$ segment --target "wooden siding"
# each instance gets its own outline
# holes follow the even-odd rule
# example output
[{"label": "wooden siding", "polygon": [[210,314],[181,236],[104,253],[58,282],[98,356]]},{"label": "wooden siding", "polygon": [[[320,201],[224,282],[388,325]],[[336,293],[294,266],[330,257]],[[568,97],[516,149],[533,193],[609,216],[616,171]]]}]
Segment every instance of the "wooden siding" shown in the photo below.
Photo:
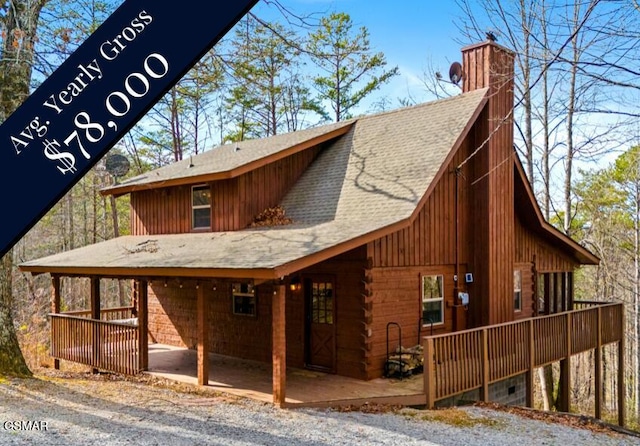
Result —
[{"label": "wooden siding", "polygon": [[[211,217],[211,228],[212,232],[239,230],[249,225],[258,214],[267,208],[277,205],[319,153],[322,146],[317,146],[233,178],[222,180],[211,183],[212,200]],[[132,192],[131,197],[131,235],[173,234],[192,232],[191,186],[176,186],[159,189]]]},{"label": "wooden siding", "polygon": [[[421,310],[421,288],[420,279],[421,275],[443,275],[444,309],[444,324],[434,325],[432,333],[431,326],[422,326],[420,330],[422,335],[426,335],[446,333],[453,330],[455,311],[466,311],[461,306],[454,309],[453,282],[454,269],[453,265],[432,267],[398,267],[372,268],[368,274],[373,296],[371,332],[368,362],[368,379],[380,377],[383,373],[386,359],[387,339],[387,324],[393,322],[400,325],[402,332],[402,346],[411,347],[419,343],[418,331],[420,326]],[[399,343],[397,327],[393,326],[389,331],[389,345],[391,350],[395,349]]]},{"label": "wooden siding", "polygon": [[[455,168],[469,155],[473,142],[472,137],[467,137],[447,167],[444,174],[409,227],[373,241],[368,244],[369,255],[372,259],[372,267],[390,267],[455,264],[456,246],[455,202],[456,186]],[[462,168],[459,180],[459,230],[461,251],[460,249],[459,263],[467,263],[469,259],[469,219],[471,212],[469,176],[470,170],[468,165]]]},{"label": "wooden siding", "polygon": [[463,49],[463,66],[477,70],[476,74],[466,76],[464,83],[464,92],[489,87],[489,100],[476,128],[476,144],[484,144],[471,161],[474,168],[471,181],[475,184],[473,191],[474,217],[473,229],[474,257],[471,263],[478,280],[477,288],[484,305],[470,305],[471,319],[473,326],[493,324],[513,320],[514,213],[513,124],[511,112],[513,105],[513,55],[497,45],[490,43]]},{"label": "wooden siding", "polygon": [[[315,274],[320,275],[331,275],[335,278],[336,344],[336,374],[362,379],[367,379],[366,359],[368,354],[369,337],[367,337],[368,323],[367,315],[369,315],[365,285],[366,249],[365,246],[345,253],[301,271],[302,277],[311,277]],[[287,344],[288,358],[298,361],[304,358],[304,310],[303,305],[296,305],[297,309],[291,309],[287,314]],[[298,297],[293,297],[303,303],[304,293],[300,292]]]},{"label": "wooden siding", "polygon": [[[231,282],[219,282],[214,284],[210,281],[198,282],[204,289],[204,295],[208,302],[209,351],[216,353],[248,359],[264,361],[271,361],[271,313],[272,285],[257,286],[257,317],[234,315],[232,311]],[[197,347],[197,292],[194,281],[187,281],[182,284],[182,288],[174,281],[170,281],[165,288],[163,281],[154,281],[149,287],[148,305],[149,311],[149,336],[152,341],[193,349]]]},{"label": "wooden siding", "polygon": [[[315,274],[331,275],[335,278],[336,318],[336,372],[341,375],[362,379],[366,379],[365,354],[365,289],[364,282],[366,262],[366,249],[361,247],[299,272],[302,277],[311,277]],[[271,360],[271,323],[273,286],[269,284],[257,285],[257,317],[241,316],[232,314],[230,282],[220,281],[215,284],[205,280],[197,283],[204,288],[205,298],[209,300],[209,344],[211,352],[267,362]],[[149,287],[148,305],[149,311],[149,337],[154,342],[195,349],[197,343],[196,310],[196,282],[192,280],[184,281],[181,288],[175,280],[170,280],[165,288],[163,280],[154,280]],[[305,306],[303,290],[294,292],[286,290],[286,342],[288,367],[305,367]]]},{"label": "wooden siding", "polygon": [[514,311],[514,319],[517,320],[532,317],[535,315],[536,304],[535,299],[536,295],[535,290],[535,282],[536,278],[533,263],[516,263],[514,269],[521,272],[521,287],[522,311]]},{"label": "wooden siding", "polygon": [[573,271],[579,265],[577,261],[535,233],[527,229],[523,224],[520,218],[516,216],[515,221],[515,261],[520,263],[525,262],[535,262],[535,267],[538,272],[568,272]]}]

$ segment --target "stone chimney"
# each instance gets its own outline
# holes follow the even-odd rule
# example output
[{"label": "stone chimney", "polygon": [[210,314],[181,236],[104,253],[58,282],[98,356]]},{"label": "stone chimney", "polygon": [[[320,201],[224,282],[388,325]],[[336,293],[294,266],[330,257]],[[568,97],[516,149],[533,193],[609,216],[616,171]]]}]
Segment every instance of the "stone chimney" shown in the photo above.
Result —
[{"label": "stone chimney", "polygon": [[478,150],[471,160],[471,178],[466,179],[473,202],[471,231],[473,247],[470,267],[475,277],[470,305],[471,326],[476,326],[506,322],[514,319],[514,289],[513,276],[515,256],[514,173],[513,126],[512,111],[514,104],[513,84],[514,70],[514,56],[511,51],[490,40],[485,42],[462,48],[463,90],[465,92],[488,87],[488,102],[476,123],[473,151]]}]

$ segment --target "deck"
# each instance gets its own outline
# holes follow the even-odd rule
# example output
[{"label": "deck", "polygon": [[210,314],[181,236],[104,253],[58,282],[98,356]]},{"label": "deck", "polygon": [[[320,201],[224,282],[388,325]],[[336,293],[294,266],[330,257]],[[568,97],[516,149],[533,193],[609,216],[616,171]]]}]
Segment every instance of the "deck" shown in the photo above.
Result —
[{"label": "deck", "polygon": [[155,344],[148,346],[145,325],[129,324],[130,319],[112,319],[123,314],[123,309],[105,310],[100,316],[108,320],[89,319],[84,312],[51,315],[52,328],[51,351],[52,356],[115,372],[133,374],[146,369],[158,376],[196,384],[203,383],[230,393],[288,406],[319,406],[360,405],[366,402],[434,406],[436,402],[478,388],[482,399],[487,400],[489,384],[525,373],[527,381],[527,405],[532,405],[534,369],[558,361],[561,369],[561,403],[563,410],[570,411],[570,365],[572,355],[590,350],[595,351],[594,363],[596,418],[600,416],[602,375],[601,352],[605,345],[618,343],[618,389],[619,423],[624,424],[624,315],[623,304],[583,302],[580,309],[512,322],[423,338],[425,357],[423,375],[403,380],[378,379],[366,381],[301,369],[287,368],[285,378],[284,360],[280,365],[250,361],[202,352],[198,362],[198,351]]},{"label": "deck", "polygon": [[[286,379],[287,384],[285,405],[289,407],[298,406],[311,407],[354,404],[359,405],[368,402],[395,404],[424,404],[423,379],[421,375],[411,376],[402,380],[382,378],[366,381],[304,369],[288,368]],[[273,403],[272,364],[247,360],[209,353],[209,387],[227,393],[270,403]],[[197,385],[197,351],[160,344],[150,344],[149,349],[149,375]]]}]

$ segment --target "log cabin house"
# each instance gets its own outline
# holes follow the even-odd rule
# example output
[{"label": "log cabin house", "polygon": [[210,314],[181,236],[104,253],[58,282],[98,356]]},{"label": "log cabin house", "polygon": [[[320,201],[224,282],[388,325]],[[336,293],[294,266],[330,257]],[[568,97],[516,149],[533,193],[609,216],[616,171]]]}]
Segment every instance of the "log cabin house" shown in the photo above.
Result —
[{"label": "log cabin house", "polygon": [[[621,341],[620,306],[576,310],[573,299],[573,272],[578,266],[598,264],[598,257],[544,220],[514,148],[513,135],[513,53],[491,41],[463,48],[462,94],[451,98],[272,137],[228,144],[122,182],[103,191],[105,195],[131,195],[131,235],[23,263],[21,270],[53,275],[53,313],[60,313],[60,277],[91,277],[91,321],[101,320],[99,278],[133,278],[137,327],[129,341],[139,345],[134,356],[110,363],[90,344],[84,355],[69,353],[80,335],[104,340],[111,324],[80,328],[77,317],[52,313],[52,356],[131,373],[147,368],[147,340],[197,350],[198,383],[208,383],[208,352],[273,363],[273,402],[285,404],[286,367],[306,368],[364,380],[382,377],[386,365],[389,329],[401,328],[404,344],[424,343],[426,356],[424,400],[429,404],[454,393],[479,387],[486,397],[488,384],[525,371],[531,384],[533,367],[561,359],[566,366],[580,339],[588,339],[581,351]],[[465,349],[471,363],[458,362],[468,384],[446,389],[453,381],[440,366]],[[498,357],[487,350],[487,343],[520,358],[508,371],[498,372],[488,367]],[[263,211],[271,212],[272,225],[252,226]],[[446,337],[458,333],[471,333],[464,342]],[[498,327],[500,336],[487,334],[487,327]],[[555,322],[550,315],[567,315]]]}]

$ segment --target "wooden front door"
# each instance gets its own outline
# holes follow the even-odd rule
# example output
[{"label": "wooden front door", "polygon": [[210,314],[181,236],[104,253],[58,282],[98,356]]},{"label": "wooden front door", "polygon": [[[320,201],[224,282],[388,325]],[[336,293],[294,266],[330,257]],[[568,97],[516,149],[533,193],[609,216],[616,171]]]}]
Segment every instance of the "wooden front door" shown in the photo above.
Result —
[{"label": "wooden front door", "polygon": [[328,371],[335,371],[335,356],[336,351],[335,342],[336,338],[335,333],[336,322],[335,301],[335,281],[329,276],[307,277],[304,282],[304,288],[306,304],[306,367]]}]

